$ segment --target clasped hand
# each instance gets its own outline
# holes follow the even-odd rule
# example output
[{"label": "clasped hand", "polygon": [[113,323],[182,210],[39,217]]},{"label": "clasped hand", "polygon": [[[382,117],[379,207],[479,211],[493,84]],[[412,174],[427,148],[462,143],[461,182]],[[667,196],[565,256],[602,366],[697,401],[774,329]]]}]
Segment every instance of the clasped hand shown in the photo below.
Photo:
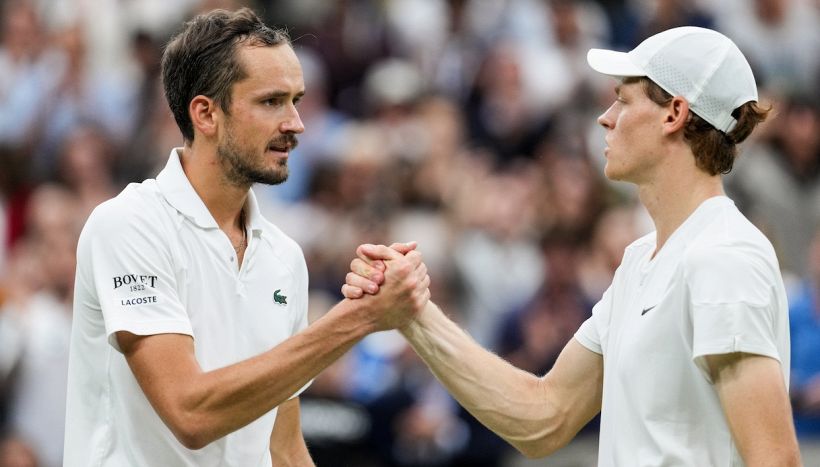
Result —
[{"label": "clasped hand", "polygon": [[346,299],[364,299],[373,312],[377,330],[400,329],[410,324],[426,305],[430,298],[429,286],[430,282],[426,266],[422,260],[422,255],[416,249],[416,242],[406,243],[397,243],[390,246],[366,244],[357,247],[357,257],[350,264],[351,271],[346,275],[346,281],[341,290]]}]

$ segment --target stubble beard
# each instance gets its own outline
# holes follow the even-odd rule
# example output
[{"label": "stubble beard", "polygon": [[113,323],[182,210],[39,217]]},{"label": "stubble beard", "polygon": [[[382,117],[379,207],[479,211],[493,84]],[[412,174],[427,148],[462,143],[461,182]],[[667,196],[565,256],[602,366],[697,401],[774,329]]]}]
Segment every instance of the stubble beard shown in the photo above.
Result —
[{"label": "stubble beard", "polygon": [[[218,145],[217,150],[218,159],[226,181],[231,185],[249,189],[253,184],[258,183],[269,185],[277,185],[286,181],[289,174],[287,159],[278,159],[275,167],[271,168],[265,167],[262,161],[263,155],[257,154],[254,150],[241,147],[233,136],[233,132],[228,131],[225,140]],[[295,136],[285,135],[285,140],[292,142],[292,148],[296,146]]]}]

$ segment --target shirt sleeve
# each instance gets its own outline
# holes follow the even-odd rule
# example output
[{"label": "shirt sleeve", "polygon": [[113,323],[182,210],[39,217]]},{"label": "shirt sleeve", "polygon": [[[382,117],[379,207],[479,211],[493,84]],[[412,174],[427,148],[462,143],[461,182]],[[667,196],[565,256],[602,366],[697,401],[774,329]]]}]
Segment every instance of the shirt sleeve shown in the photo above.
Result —
[{"label": "shirt sleeve", "polygon": [[591,351],[603,356],[604,350],[603,337],[606,333],[611,314],[613,286],[611,285],[603,295],[600,301],[593,307],[592,314],[579,328],[574,337],[582,345]]},{"label": "shirt sleeve", "polygon": [[173,333],[193,335],[189,317],[179,297],[171,250],[158,215],[147,210],[121,209],[123,202],[115,202],[104,205],[97,209],[87,223],[84,237],[80,242],[78,268],[89,268],[94,291],[102,313],[109,344],[120,351],[115,335],[119,331],[127,331],[137,335],[147,335]]},{"label": "shirt sleeve", "polygon": [[720,246],[690,254],[685,258],[684,275],[688,294],[693,332],[693,360],[710,382],[708,367],[705,361],[705,356],[741,352],[761,355],[781,360],[777,349],[774,324],[778,306],[775,291],[778,272],[771,267],[762,255],[752,250],[738,247]]}]

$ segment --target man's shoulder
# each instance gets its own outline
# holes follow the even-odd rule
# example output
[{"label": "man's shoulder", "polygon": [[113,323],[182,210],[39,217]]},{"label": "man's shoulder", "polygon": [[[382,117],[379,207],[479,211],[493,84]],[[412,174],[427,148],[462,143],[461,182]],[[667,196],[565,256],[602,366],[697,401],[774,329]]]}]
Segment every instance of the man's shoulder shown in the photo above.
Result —
[{"label": "man's shoulder", "polygon": [[125,228],[132,228],[157,226],[159,222],[159,216],[163,209],[163,205],[155,179],[150,179],[140,183],[132,183],[127,186],[115,197],[103,202],[93,210],[85,224],[84,232],[100,232],[109,233]]},{"label": "man's shoulder", "polygon": [[763,259],[776,261],[774,249],[768,238],[733,205],[727,207],[698,233],[691,240],[687,248],[686,257],[709,259],[715,261],[727,256],[733,256],[737,255],[750,258],[758,256]]},{"label": "man's shoulder", "polygon": [[294,255],[299,258],[303,258],[304,256],[300,245],[292,238],[276,225],[263,216],[260,216],[261,220],[260,224],[265,237],[269,239],[270,243],[279,254],[290,256]]},{"label": "man's shoulder", "polygon": [[717,282],[725,283],[741,281],[752,282],[763,280],[768,283],[776,281],[782,282],[780,275],[778,262],[773,246],[763,233],[737,211],[715,219],[695,237],[688,244],[682,259],[682,264],[687,277],[706,277]]},{"label": "man's shoulder", "polygon": [[638,238],[628,245],[624,250],[624,258],[634,254],[643,254],[648,249],[654,249],[656,244],[656,238],[657,232],[653,231]]}]

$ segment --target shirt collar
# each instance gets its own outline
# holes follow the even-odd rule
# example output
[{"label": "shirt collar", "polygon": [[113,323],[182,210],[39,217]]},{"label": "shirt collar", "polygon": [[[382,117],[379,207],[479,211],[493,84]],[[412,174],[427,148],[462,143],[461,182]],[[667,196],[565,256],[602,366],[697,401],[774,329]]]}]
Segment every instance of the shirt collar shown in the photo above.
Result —
[{"label": "shirt collar", "polygon": [[247,223],[252,233],[261,233],[263,230],[263,220],[255,194],[253,190],[249,190],[248,196],[246,201],[245,208],[248,215],[248,219]]},{"label": "shirt collar", "polygon": [[[734,201],[724,195],[719,195],[704,200],[672,234],[655,257],[668,254],[677,257],[677,253],[683,250],[697,233],[703,230],[705,225],[713,221],[719,210],[730,206],[734,206]],[[657,236],[654,241],[657,242]]]},{"label": "shirt collar", "polygon": [[[218,228],[218,225],[208,209],[191,184],[183,170],[179,155],[183,149],[174,148],[165,167],[158,175],[156,179],[162,194],[169,203],[182,214],[191,220],[201,228]],[[262,231],[263,221],[256,198],[252,190],[249,191],[245,206],[248,217],[248,224],[252,232]]]}]

